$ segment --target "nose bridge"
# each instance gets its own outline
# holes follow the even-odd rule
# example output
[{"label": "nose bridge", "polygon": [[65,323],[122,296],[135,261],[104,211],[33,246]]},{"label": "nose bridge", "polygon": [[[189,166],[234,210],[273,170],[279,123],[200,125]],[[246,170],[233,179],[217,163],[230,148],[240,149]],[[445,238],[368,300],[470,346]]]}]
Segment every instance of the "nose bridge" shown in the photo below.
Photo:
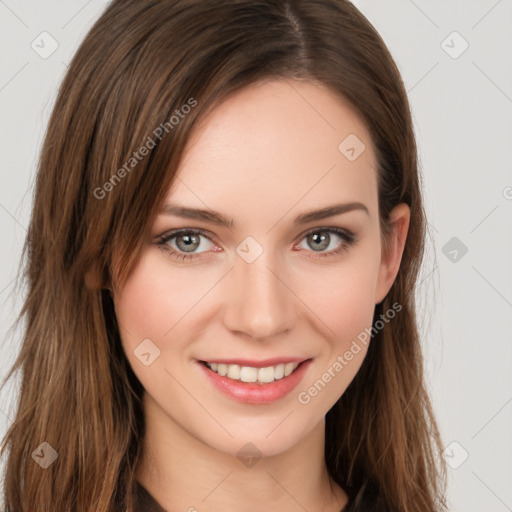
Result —
[{"label": "nose bridge", "polygon": [[294,296],[282,281],[281,272],[282,266],[272,251],[255,244],[253,240],[248,240],[247,244],[241,243],[237,249],[237,254],[234,260],[234,267],[230,277],[228,306],[225,319],[226,325],[230,330],[242,332],[257,339],[261,339],[276,335],[291,327],[293,319],[293,302]]}]

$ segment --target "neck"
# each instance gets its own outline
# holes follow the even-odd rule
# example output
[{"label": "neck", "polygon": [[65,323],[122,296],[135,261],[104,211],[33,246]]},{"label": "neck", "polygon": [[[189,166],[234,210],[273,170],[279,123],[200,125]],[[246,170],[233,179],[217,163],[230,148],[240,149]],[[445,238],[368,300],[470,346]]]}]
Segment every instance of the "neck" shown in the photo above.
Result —
[{"label": "neck", "polygon": [[142,445],[142,454],[136,468],[136,479],[144,486],[163,508],[170,512],[177,510],[220,512],[233,512],[242,509],[247,512],[265,511],[274,512],[285,510],[306,510],[310,512],[339,512],[347,503],[347,495],[330,477],[325,464],[324,455],[325,429],[324,421],[320,422],[292,448],[282,453],[250,462],[212,448],[186,431],[168,415],[145,392],[144,403],[146,430]]}]

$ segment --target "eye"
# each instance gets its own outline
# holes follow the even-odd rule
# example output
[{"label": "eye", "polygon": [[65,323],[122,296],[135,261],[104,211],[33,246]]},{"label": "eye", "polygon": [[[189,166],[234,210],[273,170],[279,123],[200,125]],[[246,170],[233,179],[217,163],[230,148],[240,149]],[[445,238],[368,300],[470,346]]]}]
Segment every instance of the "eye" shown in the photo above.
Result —
[{"label": "eye", "polygon": [[[332,256],[339,254],[343,250],[348,250],[355,244],[357,240],[354,234],[346,230],[334,227],[328,228],[316,228],[306,233],[301,240],[303,240],[313,250],[308,252],[319,253],[312,256],[314,258]],[[305,247],[302,245],[296,245],[296,247]],[[330,246],[330,250],[326,251],[327,250]]]},{"label": "eye", "polygon": [[[158,238],[157,245],[174,258],[181,261],[193,259],[209,249],[208,245],[212,243],[208,236],[203,232],[199,230],[183,229],[164,234]],[[197,251],[200,247],[203,251]],[[207,242],[202,242],[204,238]]]},{"label": "eye", "polygon": [[[196,258],[200,258],[203,252],[207,252],[213,246],[214,246],[209,236],[201,230],[197,230],[184,228],[166,233],[157,238],[157,245],[173,258],[180,261],[191,260]],[[357,241],[356,236],[350,231],[334,227],[327,228],[316,228],[304,234],[300,240],[305,242],[313,250],[308,250],[307,252],[317,253],[310,257],[314,258],[332,256],[339,254],[343,250],[349,250]],[[305,248],[301,244],[297,244],[293,247],[300,247]]]}]

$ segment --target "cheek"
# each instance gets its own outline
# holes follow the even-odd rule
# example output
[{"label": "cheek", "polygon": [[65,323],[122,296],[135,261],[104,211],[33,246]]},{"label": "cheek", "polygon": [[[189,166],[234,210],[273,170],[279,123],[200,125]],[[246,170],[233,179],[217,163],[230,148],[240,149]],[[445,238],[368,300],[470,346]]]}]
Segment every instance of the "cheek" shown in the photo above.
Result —
[{"label": "cheek", "polygon": [[323,300],[322,306],[322,310],[327,319],[326,322],[334,332],[344,338],[346,334],[351,334],[353,329],[366,326],[371,317],[374,307],[373,299],[374,293],[373,282],[365,275],[354,271],[347,275],[335,276],[330,280],[329,287],[329,292],[325,294],[330,300]]},{"label": "cheek", "polygon": [[317,325],[325,334],[325,343],[311,379],[303,385],[298,396],[298,402],[302,405],[308,405],[304,410],[315,411],[315,415],[324,415],[345,391],[358,372],[366,355],[370,339],[369,333],[372,325],[375,306],[374,299],[379,267],[378,245],[368,243],[359,250],[356,257],[348,258],[338,265],[323,268],[317,275],[318,279],[302,285],[302,289],[309,302],[305,301],[319,317]]},{"label": "cheek", "polygon": [[203,326],[194,315],[194,308],[212,286],[212,276],[205,275],[193,269],[174,267],[165,259],[165,255],[158,250],[149,249],[143,255],[120,292],[114,296],[115,313],[119,324],[123,349],[134,372],[146,391],[168,410],[173,408],[166,402],[172,397],[174,407],[183,412],[187,410],[188,395],[184,394],[176,382],[186,382],[187,378],[190,340],[197,338],[196,330]]},{"label": "cheek", "polygon": [[121,292],[114,300],[117,319],[120,325],[126,348],[132,348],[146,338],[153,340],[161,348],[165,347],[172,338],[173,346],[179,345],[180,339],[174,335],[187,321],[187,315],[212,286],[207,276],[201,276],[197,270],[170,266],[163,255],[155,251],[148,251],[141,259],[125,284]]},{"label": "cheek", "polygon": [[327,328],[321,329],[327,335],[333,346],[342,347],[363,330],[371,325],[375,304],[374,300],[379,268],[379,260],[376,256],[377,250],[373,245],[368,243],[366,247],[361,248],[356,255],[349,257],[335,265],[327,265],[316,272],[314,279],[305,279],[302,273],[300,279],[301,297]]}]

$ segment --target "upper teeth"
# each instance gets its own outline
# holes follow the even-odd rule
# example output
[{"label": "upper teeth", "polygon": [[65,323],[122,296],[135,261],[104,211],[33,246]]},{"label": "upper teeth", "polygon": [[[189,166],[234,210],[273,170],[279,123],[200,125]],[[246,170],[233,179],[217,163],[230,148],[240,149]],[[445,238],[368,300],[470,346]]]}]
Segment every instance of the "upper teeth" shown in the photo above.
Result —
[{"label": "upper teeth", "polygon": [[209,368],[220,375],[235,380],[239,380],[243,382],[251,382],[270,383],[274,381],[290,375],[297,367],[300,363],[277,364],[279,365],[260,368],[250,367],[233,364],[211,363],[205,363]]}]

